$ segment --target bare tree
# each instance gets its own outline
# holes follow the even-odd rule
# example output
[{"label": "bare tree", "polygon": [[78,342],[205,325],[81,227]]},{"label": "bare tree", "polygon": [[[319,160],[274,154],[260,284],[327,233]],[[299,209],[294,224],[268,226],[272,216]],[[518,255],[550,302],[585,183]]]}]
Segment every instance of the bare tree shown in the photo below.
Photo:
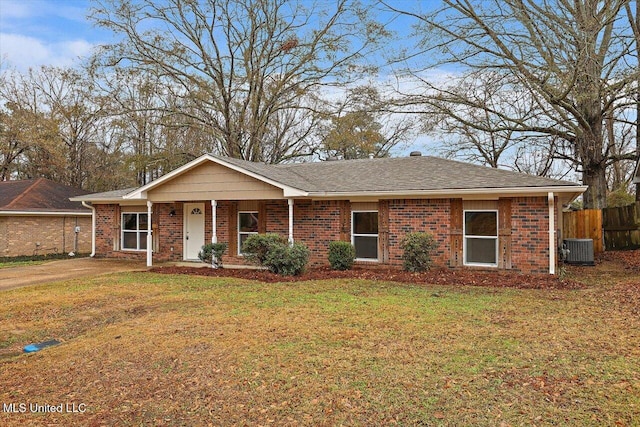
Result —
[{"label": "bare tree", "polygon": [[57,120],[59,136],[65,145],[65,153],[67,160],[65,178],[63,182],[72,186],[83,188],[97,163],[96,151],[103,141],[103,135],[98,132],[106,113],[105,108],[105,101],[97,89],[94,81],[82,70],[48,67],[43,67],[38,70],[29,70],[27,84],[33,85],[38,94],[37,103],[48,112],[51,118]]},{"label": "bare tree", "polygon": [[0,180],[19,179],[28,179],[42,176],[50,179],[62,181],[66,165],[63,146],[59,133],[59,123],[45,110],[40,102],[40,93],[28,76],[12,71],[6,70],[0,76]]},{"label": "bare tree", "polygon": [[[600,208],[606,205],[606,169],[612,162],[635,156],[635,152],[616,154],[605,144],[604,121],[610,111],[627,102],[637,77],[636,65],[629,67],[631,39],[624,8],[628,0],[597,1],[549,0],[497,0],[483,1],[461,0],[443,0],[444,6],[428,14],[399,9],[388,2],[388,9],[414,17],[421,38],[420,49],[413,57],[434,59],[429,65],[436,66],[454,63],[471,72],[496,72],[512,76],[519,90],[526,92],[535,103],[539,114],[527,117],[509,114],[497,109],[490,112],[503,115],[505,127],[518,132],[550,135],[565,141],[565,158],[571,158],[589,189],[584,196],[585,207]],[[431,89],[426,96],[412,98],[409,102],[422,102],[431,106],[434,92],[440,103],[453,106],[461,104],[459,98],[450,96],[451,90],[442,90],[424,79],[422,83]],[[474,108],[483,108],[482,104],[473,101]]]},{"label": "bare tree", "polygon": [[532,117],[537,114],[536,106],[531,97],[519,90],[510,76],[503,73],[482,71],[469,73],[455,80],[455,84],[443,85],[439,92],[430,97],[428,111],[422,114],[423,128],[429,132],[437,134],[443,145],[441,150],[445,156],[483,164],[494,168],[510,166],[515,149],[522,151],[525,147],[518,147],[525,142],[525,136],[511,127],[507,116]]},{"label": "bare tree", "polygon": [[95,58],[103,66],[123,66],[139,72],[152,73],[163,80],[188,109],[173,111],[184,115],[210,133],[216,142],[216,151],[225,155],[256,161],[277,162],[310,153],[312,147],[305,147],[305,139],[316,122],[312,115],[317,106],[309,102],[311,95],[326,84],[340,84],[358,72],[366,71],[366,55],[372,52],[385,32],[384,28],[373,23],[365,10],[352,0],[339,0],[334,3],[280,0],[169,0],[162,2],[146,0],[98,0],[92,14],[96,23],[111,30],[123,40],[119,43],[105,47]]}]

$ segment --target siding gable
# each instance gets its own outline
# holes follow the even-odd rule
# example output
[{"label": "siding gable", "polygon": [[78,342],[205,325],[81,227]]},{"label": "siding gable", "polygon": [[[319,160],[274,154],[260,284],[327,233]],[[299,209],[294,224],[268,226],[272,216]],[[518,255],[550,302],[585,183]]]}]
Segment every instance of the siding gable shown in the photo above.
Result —
[{"label": "siding gable", "polygon": [[164,183],[148,191],[148,200],[159,202],[202,200],[250,200],[283,199],[283,190],[244,174],[210,162],[206,162]]}]

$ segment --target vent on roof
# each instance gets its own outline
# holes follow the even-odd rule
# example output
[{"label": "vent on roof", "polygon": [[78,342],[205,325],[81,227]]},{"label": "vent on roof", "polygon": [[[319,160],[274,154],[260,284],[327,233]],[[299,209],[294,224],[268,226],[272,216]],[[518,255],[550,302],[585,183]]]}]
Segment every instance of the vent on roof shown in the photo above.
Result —
[{"label": "vent on roof", "polygon": [[414,151],[409,154],[410,157],[418,157],[422,156],[422,153],[419,151]]},{"label": "vent on roof", "polygon": [[570,264],[589,265],[594,265],[594,254],[593,239],[578,239],[570,238],[563,241],[567,251],[566,258],[566,262]]}]

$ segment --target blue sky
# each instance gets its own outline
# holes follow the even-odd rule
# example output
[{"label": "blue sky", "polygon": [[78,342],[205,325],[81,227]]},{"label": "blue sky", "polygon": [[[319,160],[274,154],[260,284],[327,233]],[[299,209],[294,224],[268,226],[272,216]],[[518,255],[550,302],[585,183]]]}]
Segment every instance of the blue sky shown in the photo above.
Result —
[{"label": "blue sky", "polygon": [[[95,27],[87,17],[92,4],[91,0],[0,0],[0,71],[10,68],[21,72],[44,65],[59,66],[64,67],[78,65],[81,58],[90,56],[93,48],[100,44],[112,42],[114,36],[108,31]],[[397,19],[392,24],[401,31],[408,31],[409,24],[406,19]],[[424,149],[423,138],[419,138],[403,150]],[[407,2],[414,5],[417,3]]]},{"label": "blue sky", "polygon": [[14,67],[21,71],[41,65],[70,66],[81,57],[87,56],[95,45],[111,39],[110,33],[94,27],[86,17],[90,6],[90,0],[0,0],[0,56],[3,68]]},{"label": "blue sky", "polygon": [[[80,57],[86,57],[97,44],[113,41],[113,36],[109,31],[95,27],[87,17],[92,4],[91,0],[0,0],[0,58],[3,68],[8,66],[16,68],[20,71],[25,71],[30,67],[42,65],[70,66]],[[410,21],[406,18],[396,18],[391,23],[397,31],[405,32],[409,31]],[[418,4],[410,1],[406,4],[414,6]]]}]

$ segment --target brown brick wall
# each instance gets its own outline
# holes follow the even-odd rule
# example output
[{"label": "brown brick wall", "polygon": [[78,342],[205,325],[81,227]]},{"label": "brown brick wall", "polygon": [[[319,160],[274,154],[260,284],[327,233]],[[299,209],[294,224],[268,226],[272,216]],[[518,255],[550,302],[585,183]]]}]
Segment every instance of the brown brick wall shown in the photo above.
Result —
[{"label": "brown brick wall", "polygon": [[[91,253],[91,217],[61,216],[8,216],[0,218],[0,256],[6,257],[39,255],[55,253],[69,253],[75,249],[79,253]],[[76,236],[75,229],[76,225],[80,227],[80,231],[77,236],[77,248],[75,244]]]},{"label": "brown brick wall", "polygon": [[409,199],[407,200],[391,200],[389,204],[389,222],[390,264],[402,266],[402,251],[400,247],[402,240],[407,233],[416,232],[426,232],[432,234],[438,243],[433,259],[434,265],[443,266],[448,266],[449,254],[449,243],[450,199]]},{"label": "brown brick wall", "polygon": [[529,197],[525,198],[512,198],[512,268],[517,271],[525,273],[535,273],[548,274],[549,268],[549,233],[548,201],[546,197]]},{"label": "brown brick wall", "polygon": [[[406,233],[419,231],[432,233],[439,244],[434,257],[434,266],[449,267],[451,254],[451,199],[399,199],[388,201],[389,222],[389,265],[398,266],[402,264],[400,244]],[[512,246],[511,263],[513,270],[525,273],[548,273],[548,212],[546,197],[532,198],[514,198],[511,203],[512,217],[511,232]],[[341,238],[341,210],[348,209],[349,205],[339,201],[320,201],[296,200],[294,207],[294,240],[307,244],[311,253],[310,265],[328,265],[327,249],[330,242]],[[154,204],[154,261],[183,260],[183,203],[178,203]],[[114,249],[114,240],[119,241],[120,225],[114,218],[120,211],[115,205],[96,205],[97,215],[96,251],[98,256],[145,259],[145,252],[125,252]],[[266,232],[288,236],[288,208],[286,200],[265,201],[266,221]],[[229,230],[229,213],[233,202],[219,201],[217,208],[217,236],[219,242],[229,243],[229,239],[237,239],[237,230]],[[209,243],[212,233],[212,215],[210,201],[205,201],[205,240]],[[227,264],[243,264],[245,259],[227,251],[222,261]],[[350,223],[342,226],[350,229]],[[176,215],[169,215],[173,209]]]}]

